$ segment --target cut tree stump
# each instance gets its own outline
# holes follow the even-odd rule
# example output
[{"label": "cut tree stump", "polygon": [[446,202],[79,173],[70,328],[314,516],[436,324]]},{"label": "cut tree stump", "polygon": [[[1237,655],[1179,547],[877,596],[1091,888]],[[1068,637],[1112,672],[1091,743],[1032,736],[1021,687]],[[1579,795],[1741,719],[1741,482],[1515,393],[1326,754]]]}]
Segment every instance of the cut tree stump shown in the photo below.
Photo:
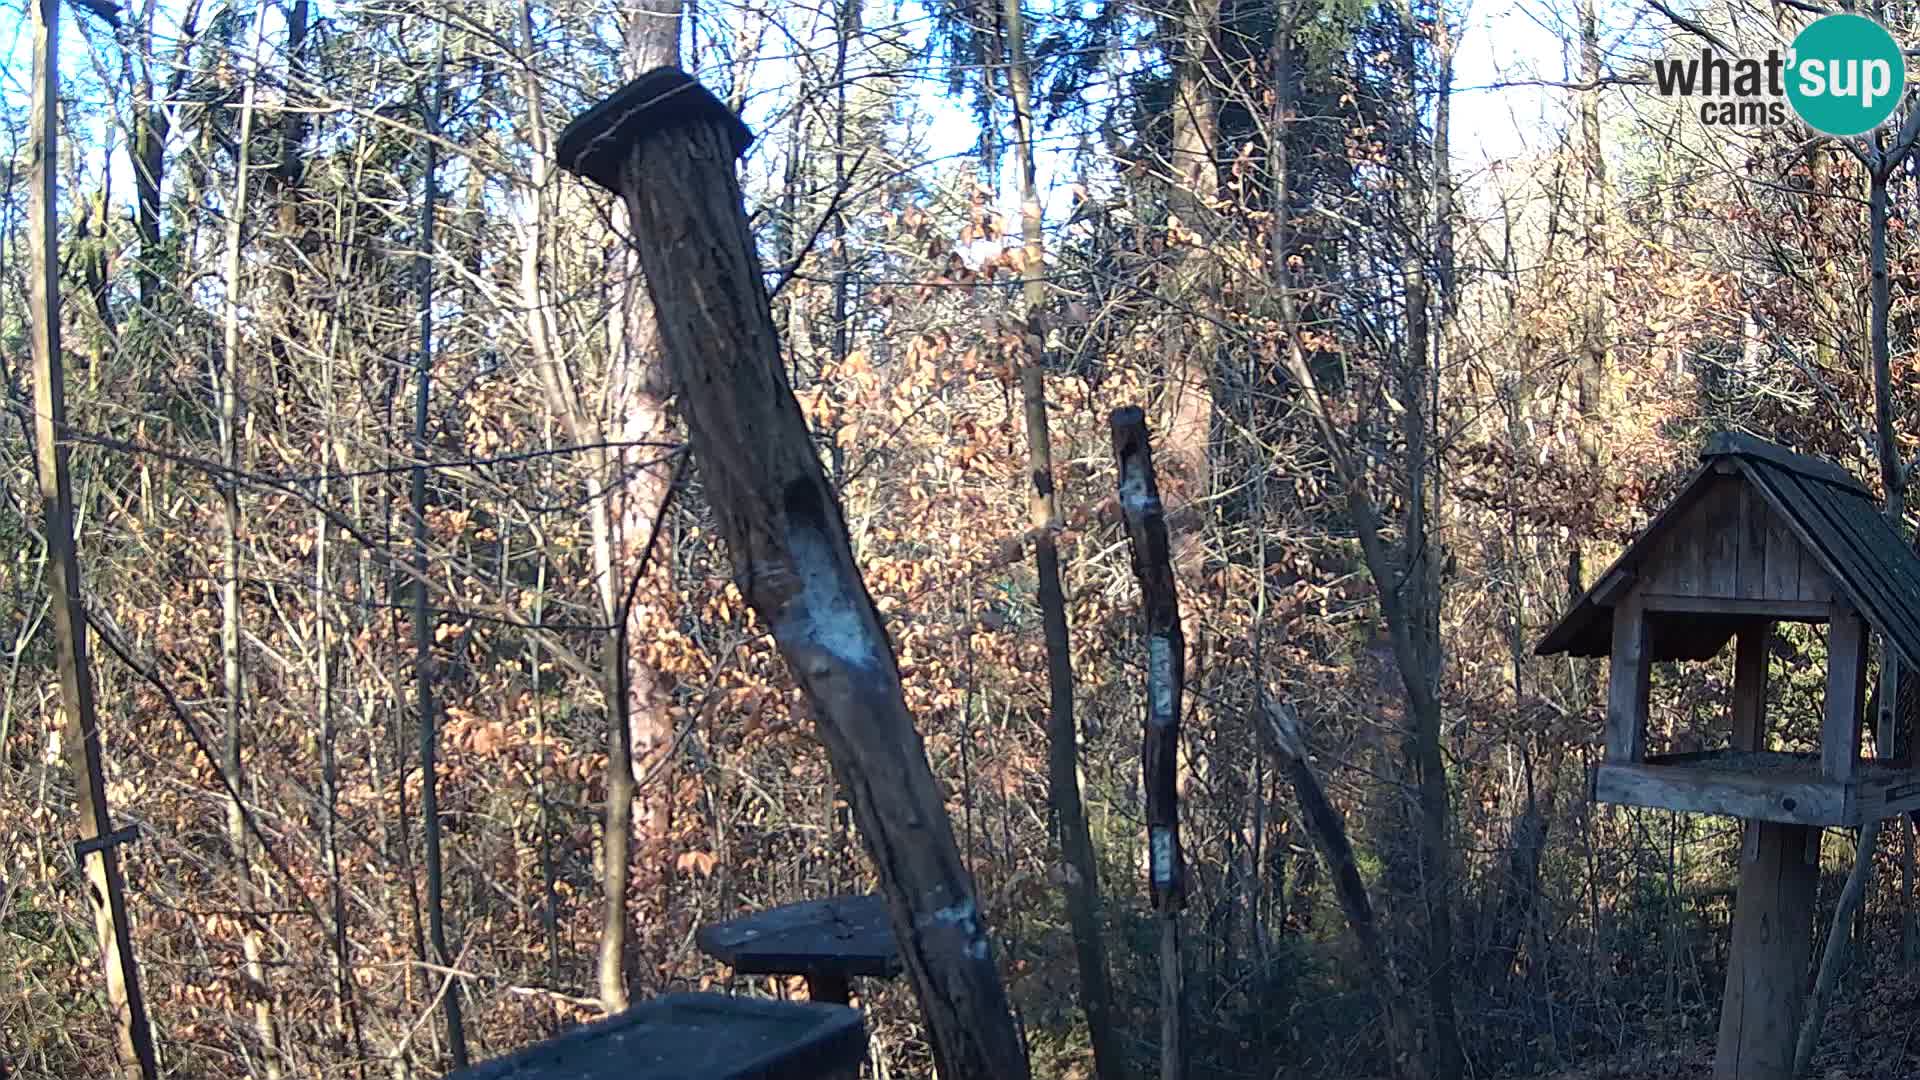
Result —
[{"label": "cut tree stump", "polygon": [[866,1034],[861,1014],[844,1006],[773,1001],[719,994],[668,994],[611,1017],[572,1030],[512,1054],[449,1075],[445,1080],[823,1080],[854,1075],[866,1056]]},{"label": "cut tree stump", "polygon": [[763,975],[800,975],[806,979],[812,1001],[846,1004],[850,999],[849,979],[855,976],[893,978],[903,971],[900,953],[882,897],[872,894],[829,898],[796,903],[706,926],[697,931],[696,942],[702,951],[730,966],[736,973]]}]

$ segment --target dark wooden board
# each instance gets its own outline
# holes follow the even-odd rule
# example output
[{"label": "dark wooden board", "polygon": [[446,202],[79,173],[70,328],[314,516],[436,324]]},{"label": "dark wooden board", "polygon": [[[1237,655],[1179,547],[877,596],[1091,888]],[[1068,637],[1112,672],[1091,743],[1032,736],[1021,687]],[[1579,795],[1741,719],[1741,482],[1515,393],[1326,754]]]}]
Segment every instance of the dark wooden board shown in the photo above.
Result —
[{"label": "dark wooden board", "polygon": [[517,1052],[449,1075],[445,1080],[784,1080],[846,1075],[865,1059],[866,1035],[861,1014],[844,1006],[786,1002],[713,994],[670,994],[604,1020],[585,1025]]},{"label": "dark wooden board", "polygon": [[827,898],[788,905],[702,927],[695,936],[701,950],[744,974],[777,974],[894,977],[902,972],[900,952],[883,899],[876,894]]}]

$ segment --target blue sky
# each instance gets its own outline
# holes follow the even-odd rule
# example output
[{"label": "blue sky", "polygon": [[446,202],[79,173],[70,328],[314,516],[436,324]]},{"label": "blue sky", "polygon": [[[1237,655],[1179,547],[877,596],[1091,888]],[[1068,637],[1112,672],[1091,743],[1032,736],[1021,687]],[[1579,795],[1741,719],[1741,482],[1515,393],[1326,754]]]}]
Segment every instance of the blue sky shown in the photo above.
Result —
[{"label": "blue sky", "polygon": [[[1567,92],[1553,87],[1508,84],[1515,80],[1561,80],[1568,74],[1561,38],[1543,23],[1553,17],[1546,0],[1473,0],[1463,15],[1456,59],[1453,153],[1458,171],[1471,175],[1490,162],[1547,149],[1550,134],[1565,122]],[[7,58],[0,80],[0,95],[9,109],[24,109],[29,69],[30,28],[23,6],[0,18],[0,55]],[[928,137],[934,155],[964,155],[976,137],[966,106],[945,98],[939,85],[931,80],[922,83],[923,101],[934,118]],[[75,24],[86,16],[63,4],[61,57],[63,69],[70,73],[91,69],[89,36],[102,47],[112,48],[97,22],[84,37]],[[1050,217],[1064,212],[1064,163],[1045,151],[1039,161]],[[130,197],[123,151],[112,157],[116,198]],[[1014,210],[1012,195],[1017,190],[1010,172],[1000,178],[1005,209]],[[925,11],[915,0],[900,4],[901,18]],[[100,141],[90,140],[97,168]],[[269,41],[277,31],[268,27]]]}]

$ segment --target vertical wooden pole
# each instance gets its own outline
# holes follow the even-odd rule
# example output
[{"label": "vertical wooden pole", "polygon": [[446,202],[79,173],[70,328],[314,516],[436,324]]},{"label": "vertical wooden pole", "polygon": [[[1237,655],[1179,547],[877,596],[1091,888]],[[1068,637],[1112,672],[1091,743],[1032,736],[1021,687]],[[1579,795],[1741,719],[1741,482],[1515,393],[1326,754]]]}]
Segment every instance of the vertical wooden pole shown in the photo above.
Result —
[{"label": "vertical wooden pole", "polygon": [[1645,759],[1651,660],[1648,623],[1638,594],[1630,592],[1618,601],[1613,612],[1608,705],[1606,724],[1606,757],[1609,762],[1638,763]]},{"label": "vertical wooden pole", "polygon": [[1184,876],[1178,817],[1177,760],[1184,681],[1184,642],[1170,552],[1169,536],[1153,467],[1150,440],[1143,410],[1128,406],[1111,413],[1110,425],[1118,472],[1118,497],[1127,528],[1134,571],[1142,590],[1148,636],[1148,711],[1143,746],[1143,771],[1146,790],[1151,896],[1161,920],[1162,1044],[1162,1079],[1174,1080],[1184,1074],[1181,969],[1178,918],[1184,896]]},{"label": "vertical wooden pole", "polygon": [[1861,723],[1866,671],[1866,634],[1864,621],[1846,599],[1835,599],[1828,631],[1829,653],[1824,715],[1820,741],[1822,774],[1826,779],[1845,782],[1853,779],[1862,741]]},{"label": "vertical wooden pole", "polygon": [[1767,620],[1759,620],[1744,626],[1738,631],[1732,706],[1732,747],[1737,750],[1765,750],[1767,735],[1765,713],[1769,672],[1768,645],[1773,623]]},{"label": "vertical wooden pole", "polygon": [[1024,1044],[1015,1029],[973,880],[962,862],[941,793],[903,696],[897,658],[854,560],[838,495],[831,489],[782,366],[778,341],[734,163],[752,139],[744,124],[706,89],[676,68],[645,73],[574,120],[561,135],[556,152],[562,166],[622,196],[695,459],[742,593],[766,627],[806,696],[875,866],[901,953],[926,1019],[938,1072],[942,1077],[1023,1080],[1030,1075]]},{"label": "vertical wooden pole", "polygon": [[1795,1041],[1803,1009],[1818,873],[1819,829],[1806,826],[1752,821],[1745,822],[1752,857],[1743,856],[1713,1080],[1793,1080]]},{"label": "vertical wooden pole", "polygon": [[37,471],[48,552],[46,570],[65,723],[62,742],[79,791],[79,857],[85,870],[119,1056],[148,1080],[158,1076],[157,1060],[133,952],[122,878],[106,790],[73,523],[74,513],[67,443],[62,440],[67,424],[61,351],[57,211],[58,0],[37,0],[29,5],[34,12],[28,241],[30,258],[29,301]]}]

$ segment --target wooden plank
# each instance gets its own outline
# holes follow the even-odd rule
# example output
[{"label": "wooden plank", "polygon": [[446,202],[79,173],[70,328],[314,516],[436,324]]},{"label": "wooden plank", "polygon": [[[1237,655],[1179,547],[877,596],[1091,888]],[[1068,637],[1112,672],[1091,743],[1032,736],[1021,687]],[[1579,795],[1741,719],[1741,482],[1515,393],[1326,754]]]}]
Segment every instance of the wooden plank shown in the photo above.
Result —
[{"label": "wooden plank", "polygon": [[1790,522],[1782,515],[1770,509],[1766,520],[1765,563],[1763,595],[1769,599],[1798,600],[1802,542],[1793,534]]},{"label": "wooden plank", "polygon": [[1808,603],[1829,603],[1842,592],[1832,577],[1819,562],[1815,555],[1803,548],[1800,554],[1801,564],[1799,574],[1799,599]]},{"label": "wooden plank", "polygon": [[1861,821],[1894,817],[1920,810],[1920,771],[1911,771],[1894,778],[1867,780],[1856,783],[1856,799],[1857,815]]},{"label": "wooden plank", "polygon": [[1765,750],[1767,735],[1765,714],[1769,665],[1767,647],[1772,627],[1770,622],[1757,621],[1738,632],[1732,702],[1732,725],[1731,746],[1743,750]]},{"label": "wooden plank", "polygon": [[1769,595],[1766,590],[1766,537],[1772,512],[1743,476],[1739,478],[1739,491],[1737,504],[1739,577],[1736,595],[1746,599],[1758,599]]},{"label": "wooden plank", "polygon": [[1638,575],[1617,567],[1604,575],[1592,591],[1593,602],[1605,606],[1612,606],[1626,589],[1634,585],[1638,580]]},{"label": "wooden plank", "polygon": [[1704,498],[1702,508],[1695,514],[1696,532],[1700,538],[1702,556],[1700,596],[1732,598],[1739,596],[1739,502],[1746,484],[1740,477],[1720,477]]},{"label": "wooden plank", "polygon": [[739,972],[750,974],[786,974],[844,979],[849,976],[894,977],[903,971],[899,948],[882,896],[870,894],[826,898],[786,905],[701,927],[695,934],[697,947]]},{"label": "wooden plank", "polygon": [[1860,480],[1832,462],[1800,454],[1753,436],[1736,432],[1719,432],[1709,437],[1700,455],[1703,460],[1730,455],[1755,458],[1794,472],[1818,479],[1869,497],[1871,493]]},{"label": "wooden plank", "polygon": [[1799,825],[1749,821],[1745,828],[1758,836],[1750,844],[1755,857],[1743,860],[1731,937],[1729,963],[1714,1071],[1714,1080],[1793,1080],[1793,1056],[1802,1011],[1818,878],[1818,831]]},{"label": "wooden plank", "polygon": [[1604,763],[1596,767],[1594,789],[1595,801],[1804,825],[1835,826],[1855,824],[1847,786],[1829,780],[1782,779],[1761,774],[1642,764]]},{"label": "wooden plank", "polygon": [[1821,738],[1822,774],[1829,779],[1845,783],[1854,777],[1861,743],[1861,726],[1866,664],[1866,633],[1864,621],[1848,602],[1843,599],[1835,601],[1828,631],[1828,668]]},{"label": "wooden plank", "polygon": [[582,1026],[513,1054],[450,1075],[446,1080],[749,1080],[777,1077],[818,1078],[846,1076],[865,1060],[867,1040],[861,1013],[841,1005],[785,1002],[708,993],[682,993],[662,996],[609,1018]]},{"label": "wooden plank", "polygon": [[1657,593],[1640,593],[1643,610],[1661,613],[1695,613],[1774,618],[1795,621],[1825,621],[1831,610],[1831,601],[1773,600],[1707,596],[1691,596]]},{"label": "wooden plank", "polygon": [[1651,661],[1648,625],[1636,595],[1630,593],[1614,608],[1606,733],[1607,761],[1633,764],[1644,759],[1646,747],[1646,727],[1649,698]]},{"label": "wooden plank", "polygon": [[1872,635],[1878,641],[1879,679],[1876,714],[1873,721],[1875,734],[1874,757],[1881,760],[1890,760],[1895,756],[1898,704],[1900,697],[1900,683],[1904,675],[1897,652],[1884,635]]}]

